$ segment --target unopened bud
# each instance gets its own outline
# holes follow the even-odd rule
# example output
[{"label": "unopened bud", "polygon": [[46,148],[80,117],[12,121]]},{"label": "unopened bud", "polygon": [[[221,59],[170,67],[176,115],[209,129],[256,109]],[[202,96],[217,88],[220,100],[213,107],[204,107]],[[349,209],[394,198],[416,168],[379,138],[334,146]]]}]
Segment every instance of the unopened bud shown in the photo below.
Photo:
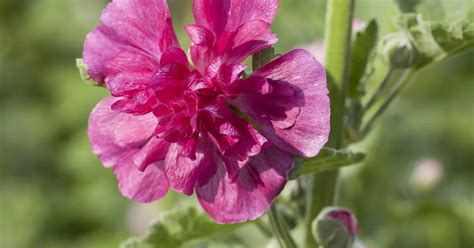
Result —
[{"label": "unopened bud", "polygon": [[407,36],[402,33],[395,33],[386,36],[383,41],[381,46],[380,51],[385,61],[393,67],[396,68],[407,68],[412,66],[415,62],[417,54],[416,48],[413,45]]},{"label": "unopened bud", "polygon": [[313,222],[312,228],[315,238],[319,244],[329,248],[349,248],[353,245],[358,233],[358,229],[356,219],[350,210],[342,208],[332,207],[328,207],[323,210]]}]

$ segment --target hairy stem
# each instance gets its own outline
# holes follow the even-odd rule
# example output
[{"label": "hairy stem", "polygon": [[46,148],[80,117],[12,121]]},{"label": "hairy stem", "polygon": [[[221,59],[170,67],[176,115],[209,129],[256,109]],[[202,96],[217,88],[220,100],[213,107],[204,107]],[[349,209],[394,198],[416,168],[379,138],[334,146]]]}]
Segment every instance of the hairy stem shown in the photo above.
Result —
[{"label": "hairy stem", "polygon": [[[331,104],[331,131],[328,144],[329,146],[337,149],[341,147],[343,143],[344,111],[348,77],[351,45],[352,21],[355,0],[328,0],[327,5],[325,33],[325,41],[326,47],[325,54],[326,61],[325,66],[327,73],[329,85]],[[307,200],[305,220],[305,247],[318,247],[311,233],[311,223],[322,209],[327,206],[333,205],[337,196],[337,184],[338,170],[316,174],[312,179],[311,186],[307,192]]]},{"label": "hairy stem", "polygon": [[255,219],[254,223],[258,229],[259,229],[264,236],[268,238],[272,237],[272,232],[269,228],[267,224],[261,219],[263,218],[260,218],[256,220]]},{"label": "hairy stem", "polygon": [[295,248],[297,247],[294,241],[290,235],[286,225],[278,209],[277,202],[274,202],[272,205],[268,214],[273,232],[276,238],[279,243],[281,248]]},{"label": "hairy stem", "polygon": [[365,109],[364,113],[365,112],[371,108],[377,101],[381,97],[390,81],[392,81],[393,76],[395,73],[395,69],[392,67],[390,67],[384,78],[370,99],[367,103],[364,109]]},{"label": "hairy stem", "polygon": [[393,101],[405,87],[409,85],[413,78],[416,74],[416,70],[408,70],[403,73],[403,74],[398,80],[396,84],[395,88],[384,101],[371,117],[361,129],[361,133],[363,138],[367,136],[371,129],[372,129],[373,125],[385,111],[390,105]]}]

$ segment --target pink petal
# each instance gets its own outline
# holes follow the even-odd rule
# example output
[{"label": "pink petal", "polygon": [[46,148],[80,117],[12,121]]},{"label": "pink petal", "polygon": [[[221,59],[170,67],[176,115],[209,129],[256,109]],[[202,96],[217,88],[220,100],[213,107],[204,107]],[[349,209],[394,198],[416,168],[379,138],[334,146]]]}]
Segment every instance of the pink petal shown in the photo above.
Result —
[{"label": "pink petal", "polygon": [[146,115],[132,115],[128,114],[124,117],[122,122],[117,125],[114,132],[115,143],[123,147],[136,145],[143,145],[143,142],[149,139],[153,134],[158,122],[157,118],[151,113]]},{"label": "pink petal", "polygon": [[170,47],[164,51],[160,59],[160,64],[161,66],[166,65],[171,63],[175,63],[183,65],[188,66],[188,59],[186,54],[181,48],[177,47]]},{"label": "pink petal", "polygon": [[164,160],[168,151],[170,144],[163,139],[155,137],[151,137],[149,141],[136,153],[133,156],[133,160],[134,164],[140,171],[144,171],[148,166],[156,162]]},{"label": "pink petal", "polygon": [[194,0],[193,5],[196,24],[187,26],[186,29],[192,41],[191,48],[191,57],[198,70],[203,73],[209,65],[215,67],[216,59],[219,59],[219,65],[239,64],[252,54],[277,42],[276,37],[269,28],[276,14],[278,6],[278,0],[225,0],[221,1],[209,0]]},{"label": "pink petal", "polygon": [[293,167],[293,156],[273,146],[263,150],[260,154],[252,158],[248,164],[243,168],[235,179],[230,178],[223,165],[219,164],[215,175],[211,178],[207,184],[196,188],[196,192],[200,203],[207,213],[215,220],[219,223],[228,223],[243,222],[249,220],[254,220],[262,215],[269,207],[274,199],[280,192],[286,183],[289,170]]},{"label": "pink petal", "polygon": [[232,40],[231,45],[226,51],[224,59],[227,64],[236,63],[240,63],[244,60],[249,56],[258,51],[270,46],[274,44],[278,41],[275,34],[270,30],[269,26],[270,24],[264,21],[260,20],[253,20],[255,21],[250,21],[244,24],[237,29]]},{"label": "pink petal", "polygon": [[143,90],[136,90],[132,92],[128,92],[128,94],[119,100],[116,101],[112,106],[112,110],[118,111],[130,114],[137,115],[145,115],[151,112],[156,104],[157,104],[157,100],[155,94],[152,89],[148,88]]},{"label": "pink petal", "polygon": [[211,31],[204,27],[199,25],[186,25],[185,28],[191,40],[191,45],[190,52],[192,60],[196,68],[201,72],[203,72],[205,68],[209,63],[211,58],[212,48],[214,44],[214,37]]},{"label": "pink petal", "polygon": [[[118,99],[111,96],[99,102],[90,115],[88,131],[90,141],[94,153],[98,155],[104,166],[109,167],[119,164],[133,156],[146,156],[142,153],[146,153],[147,159],[136,159],[141,162],[136,165],[143,169],[146,165],[160,160],[157,159],[153,160],[149,157],[159,157],[153,147],[154,142],[149,142],[157,124],[157,119],[152,113],[141,116],[137,116],[117,111],[111,109],[112,104]],[[165,156],[167,150],[163,148],[161,158]],[[142,163],[149,163],[144,165]]]},{"label": "pink petal", "polygon": [[[224,32],[219,36],[214,36],[206,27],[198,25],[187,25],[186,29],[192,41],[191,48],[191,57],[197,69],[201,72],[211,70],[217,73],[223,64],[234,68],[238,71],[240,64],[249,56],[277,42],[276,35],[272,33],[267,22],[260,20],[252,20],[243,24],[233,31]],[[232,70],[232,68],[227,68],[227,70]]]},{"label": "pink petal", "polygon": [[163,163],[159,163],[148,166],[143,172],[137,169],[129,159],[118,165],[113,168],[114,172],[117,176],[119,183],[119,189],[124,196],[132,200],[146,203],[158,200],[164,196],[167,193],[169,186],[167,179],[161,168]]},{"label": "pink petal", "polygon": [[193,0],[193,10],[196,24],[201,25],[212,31],[217,36],[218,36],[225,31],[234,31],[243,24],[255,20],[261,20],[271,24],[277,12],[278,6],[278,0]]},{"label": "pink petal", "polygon": [[234,94],[245,93],[255,93],[257,92],[261,94],[267,94],[273,91],[272,86],[268,82],[266,78],[262,77],[252,76],[252,77],[245,79],[243,79],[235,80],[230,83],[226,85],[226,92]]},{"label": "pink petal", "polygon": [[87,35],[84,45],[83,59],[88,69],[89,74],[96,82],[107,82],[109,89],[113,95],[119,96],[129,91],[136,89],[145,88],[150,77],[158,65],[155,57],[117,39],[113,36],[107,33],[109,31],[107,27],[101,25]]},{"label": "pink petal", "polygon": [[[139,171],[133,162],[132,158],[143,152],[144,147],[150,146],[147,135],[139,135],[140,138],[128,136],[137,134],[138,128],[131,132],[124,130],[126,126],[131,127],[136,125],[146,129],[146,125],[142,125],[141,121],[147,117],[139,117],[111,110],[111,106],[117,99],[113,97],[109,97],[99,102],[90,115],[88,132],[93,151],[98,155],[100,159],[106,167],[112,167],[119,180],[119,187],[123,195],[136,201],[147,202],[160,199],[167,191],[169,186],[166,178],[161,170],[156,165],[148,166],[144,172]],[[126,142],[126,137],[133,138],[133,142]],[[117,143],[117,139],[123,141],[121,145]],[[149,123],[148,120],[143,123]],[[148,131],[143,130],[144,133]]]},{"label": "pink petal", "polygon": [[196,158],[192,159],[183,154],[184,146],[178,143],[173,143],[170,147],[164,163],[165,165],[165,173],[173,189],[179,192],[182,192],[187,195],[191,195],[196,184],[205,184],[215,172],[216,164],[216,154],[214,145],[205,137],[201,137],[198,141],[196,148]]},{"label": "pink petal", "polygon": [[272,61],[252,74],[250,80],[254,77],[265,77],[272,87],[271,93],[265,94],[257,93],[242,93],[237,99],[229,101],[251,118],[261,128],[261,132],[273,143],[285,151],[302,156],[310,157],[315,156],[327,141],[330,128],[330,110],[325,70],[319,62],[308,52],[304,50],[294,50]]},{"label": "pink petal", "polygon": [[219,150],[221,154],[230,159],[240,161],[239,166],[240,167],[248,161],[249,157],[257,155],[260,152],[261,146],[256,130],[246,121],[235,114],[226,106],[218,104],[216,105],[211,105],[206,107],[205,111],[215,118],[203,118],[204,128],[206,129],[207,133]]},{"label": "pink petal", "polygon": [[128,115],[123,113],[111,110],[111,106],[117,98],[109,97],[99,102],[90,115],[88,129],[88,133],[93,152],[98,155],[100,159],[106,167],[111,167],[123,160],[136,150],[136,148],[125,148],[118,145],[115,141],[115,131],[118,126],[128,119]]},{"label": "pink petal", "polygon": [[141,88],[148,84],[149,78],[158,65],[157,63],[163,51],[170,47],[179,46],[172,25],[168,8],[165,0],[114,0],[104,11],[101,17],[101,24],[87,36],[84,46],[84,61],[92,78],[99,82],[106,82],[113,95],[122,95],[131,89]]}]

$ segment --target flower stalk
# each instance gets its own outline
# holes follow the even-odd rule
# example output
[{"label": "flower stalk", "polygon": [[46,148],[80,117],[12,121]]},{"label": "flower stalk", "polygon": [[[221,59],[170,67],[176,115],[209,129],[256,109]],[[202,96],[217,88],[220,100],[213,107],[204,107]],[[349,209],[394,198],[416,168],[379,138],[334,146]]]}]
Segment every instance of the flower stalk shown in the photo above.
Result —
[{"label": "flower stalk", "polygon": [[[352,23],[355,0],[329,0],[327,4],[325,34],[325,43],[327,46],[325,53],[326,61],[325,66],[327,74],[329,85],[331,105],[331,129],[328,146],[338,149],[342,147],[343,140],[344,113],[349,67],[351,43]],[[316,242],[311,234],[311,223],[321,210],[327,206],[333,205],[337,197],[337,186],[338,170],[317,174],[312,179],[311,186],[307,193],[307,203],[305,223],[306,230],[305,247],[316,247]]]},{"label": "flower stalk", "polygon": [[297,247],[289,232],[289,231],[284,221],[278,208],[277,202],[274,202],[270,208],[270,210],[268,214],[272,229],[275,236],[281,248],[295,248]]}]

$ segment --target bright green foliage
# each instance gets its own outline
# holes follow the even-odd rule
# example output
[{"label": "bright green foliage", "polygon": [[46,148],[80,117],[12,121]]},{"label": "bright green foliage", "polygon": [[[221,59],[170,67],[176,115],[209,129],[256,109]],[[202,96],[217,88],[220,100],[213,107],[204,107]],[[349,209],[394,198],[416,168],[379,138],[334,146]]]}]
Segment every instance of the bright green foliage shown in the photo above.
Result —
[{"label": "bright green foliage", "polygon": [[421,67],[430,63],[455,54],[474,48],[474,24],[466,21],[461,21],[453,23],[428,22],[424,21],[421,15],[415,14],[404,14],[395,19],[395,23],[401,31],[407,35],[415,47],[419,55],[416,62],[416,67]]},{"label": "bright green foliage", "polygon": [[350,97],[359,97],[363,94],[364,90],[364,85],[360,83],[364,76],[368,71],[368,67],[369,63],[373,57],[373,54],[377,43],[378,35],[378,25],[375,20],[371,20],[366,27],[362,30],[356,33],[355,39],[352,46],[351,64],[349,78],[348,93]]},{"label": "bright green foliage", "polygon": [[465,49],[474,47],[474,23],[463,20],[459,22],[453,23],[431,23],[432,34],[435,40],[439,45],[445,52],[450,53],[459,52]]},{"label": "bright green foliage", "polygon": [[167,248],[171,247],[175,248],[182,247],[189,247],[204,241],[208,241],[208,239],[216,235],[223,234],[227,234],[246,224],[233,224],[221,225],[214,222],[204,213],[193,207],[188,207],[183,209],[176,209],[164,214],[160,219],[150,225],[147,232],[144,237],[130,239],[122,243],[122,248]]}]

